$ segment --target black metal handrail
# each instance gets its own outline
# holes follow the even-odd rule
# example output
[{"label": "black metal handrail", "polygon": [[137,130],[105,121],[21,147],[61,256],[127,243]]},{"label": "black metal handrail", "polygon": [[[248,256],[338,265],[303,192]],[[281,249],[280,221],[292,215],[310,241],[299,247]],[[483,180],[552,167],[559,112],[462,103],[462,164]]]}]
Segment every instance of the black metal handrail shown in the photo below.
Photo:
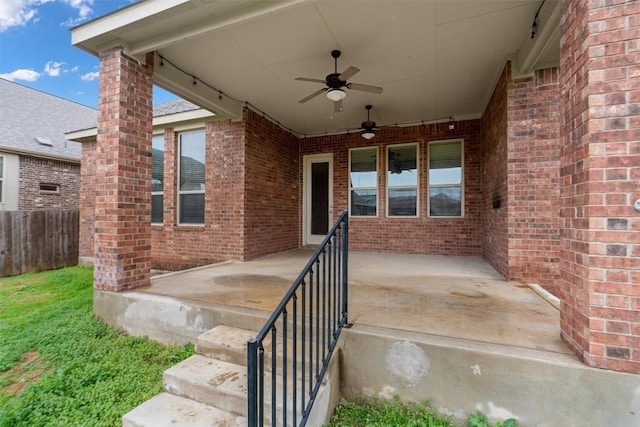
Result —
[{"label": "black metal handrail", "polygon": [[[248,341],[247,352],[248,387],[248,427],[263,426],[266,419],[273,426],[280,421],[282,426],[302,426],[306,424],[342,329],[348,322],[348,211],[345,210],[324,239],[257,336]],[[265,355],[270,358],[271,372],[267,373],[265,367]],[[266,401],[271,406],[270,413],[265,411]]]}]

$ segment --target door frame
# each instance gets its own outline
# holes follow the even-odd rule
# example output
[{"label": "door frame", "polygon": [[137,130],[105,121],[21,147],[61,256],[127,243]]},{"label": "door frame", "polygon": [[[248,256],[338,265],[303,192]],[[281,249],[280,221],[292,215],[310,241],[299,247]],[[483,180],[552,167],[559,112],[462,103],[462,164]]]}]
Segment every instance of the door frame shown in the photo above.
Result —
[{"label": "door frame", "polygon": [[321,243],[324,236],[314,235],[310,234],[311,226],[311,165],[315,163],[321,163],[328,162],[329,166],[328,179],[328,229],[330,229],[333,216],[333,153],[325,153],[321,154],[304,155],[303,160],[303,245],[317,245]]}]

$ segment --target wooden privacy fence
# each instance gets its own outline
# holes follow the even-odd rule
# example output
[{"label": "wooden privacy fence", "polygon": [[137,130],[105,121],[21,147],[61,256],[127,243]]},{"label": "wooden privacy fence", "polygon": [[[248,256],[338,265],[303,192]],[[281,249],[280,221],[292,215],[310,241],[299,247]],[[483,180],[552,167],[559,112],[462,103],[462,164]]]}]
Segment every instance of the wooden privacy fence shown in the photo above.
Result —
[{"label": "wooden privacy fence", "polygon": [[0,212],[0,276],[8,276],[63,267],[77,264],[79,251],[79,210],[42,210],[40,211],[10,211]]}]

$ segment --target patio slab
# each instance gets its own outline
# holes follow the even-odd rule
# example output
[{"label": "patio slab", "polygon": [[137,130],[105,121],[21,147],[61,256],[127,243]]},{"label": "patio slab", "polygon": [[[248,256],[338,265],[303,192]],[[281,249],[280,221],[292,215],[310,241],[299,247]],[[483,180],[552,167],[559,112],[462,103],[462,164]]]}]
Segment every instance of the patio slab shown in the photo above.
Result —
[{"label": "patio slab", "polygon": [[[350,284],[349,317],[355,328],[363,326],[410,332],[564,354],[572,354],[560,338],[559,311],[525,284],[506,281],[485,261],[477,257],[458,257],[357,252],[350,252],[349,272]],[[135,291],[195,302],[202,306],[212,305],[230,307],[252,311],[272,311],[312,254],[313,250],[299,249],[276,254],[246,262],[229,262],[153,277],[151,286]]]}]

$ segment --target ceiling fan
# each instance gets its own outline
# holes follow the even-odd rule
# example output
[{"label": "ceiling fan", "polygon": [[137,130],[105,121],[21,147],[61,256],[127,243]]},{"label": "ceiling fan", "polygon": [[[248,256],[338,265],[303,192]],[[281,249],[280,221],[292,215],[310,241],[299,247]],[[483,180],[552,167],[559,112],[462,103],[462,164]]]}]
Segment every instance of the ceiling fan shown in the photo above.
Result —
[{"label": "ceiling fan", "polygon": [[339,112],[343,110],[342,101],[346,96],[345,88],[378,94],[382,93],[383,89],[382,87],[356,83],[347,83],[348,80],[361,70],[356,67],[350,66],[343,73],[338,73],[337,68],[337,60],[341,54],[341,50],[332,50],[331,55],[334,59],[334,72],[326,76],[325,80],[301,77],[294,80],[326,84],[325,88],[320,89],[299,101],[299,103],[304,103],[326,91],[326,97],[334,102],[334,112]]},{"label": "ceiling fan", "polygon": [[367,111],[367,120],[361,123],[361,129],[362,133],[361,136],[368,140],[375,136],[375,131],[378,130],[375,122],[370,120],[370,111],[373,105],[366,105],[365,107]]}]

